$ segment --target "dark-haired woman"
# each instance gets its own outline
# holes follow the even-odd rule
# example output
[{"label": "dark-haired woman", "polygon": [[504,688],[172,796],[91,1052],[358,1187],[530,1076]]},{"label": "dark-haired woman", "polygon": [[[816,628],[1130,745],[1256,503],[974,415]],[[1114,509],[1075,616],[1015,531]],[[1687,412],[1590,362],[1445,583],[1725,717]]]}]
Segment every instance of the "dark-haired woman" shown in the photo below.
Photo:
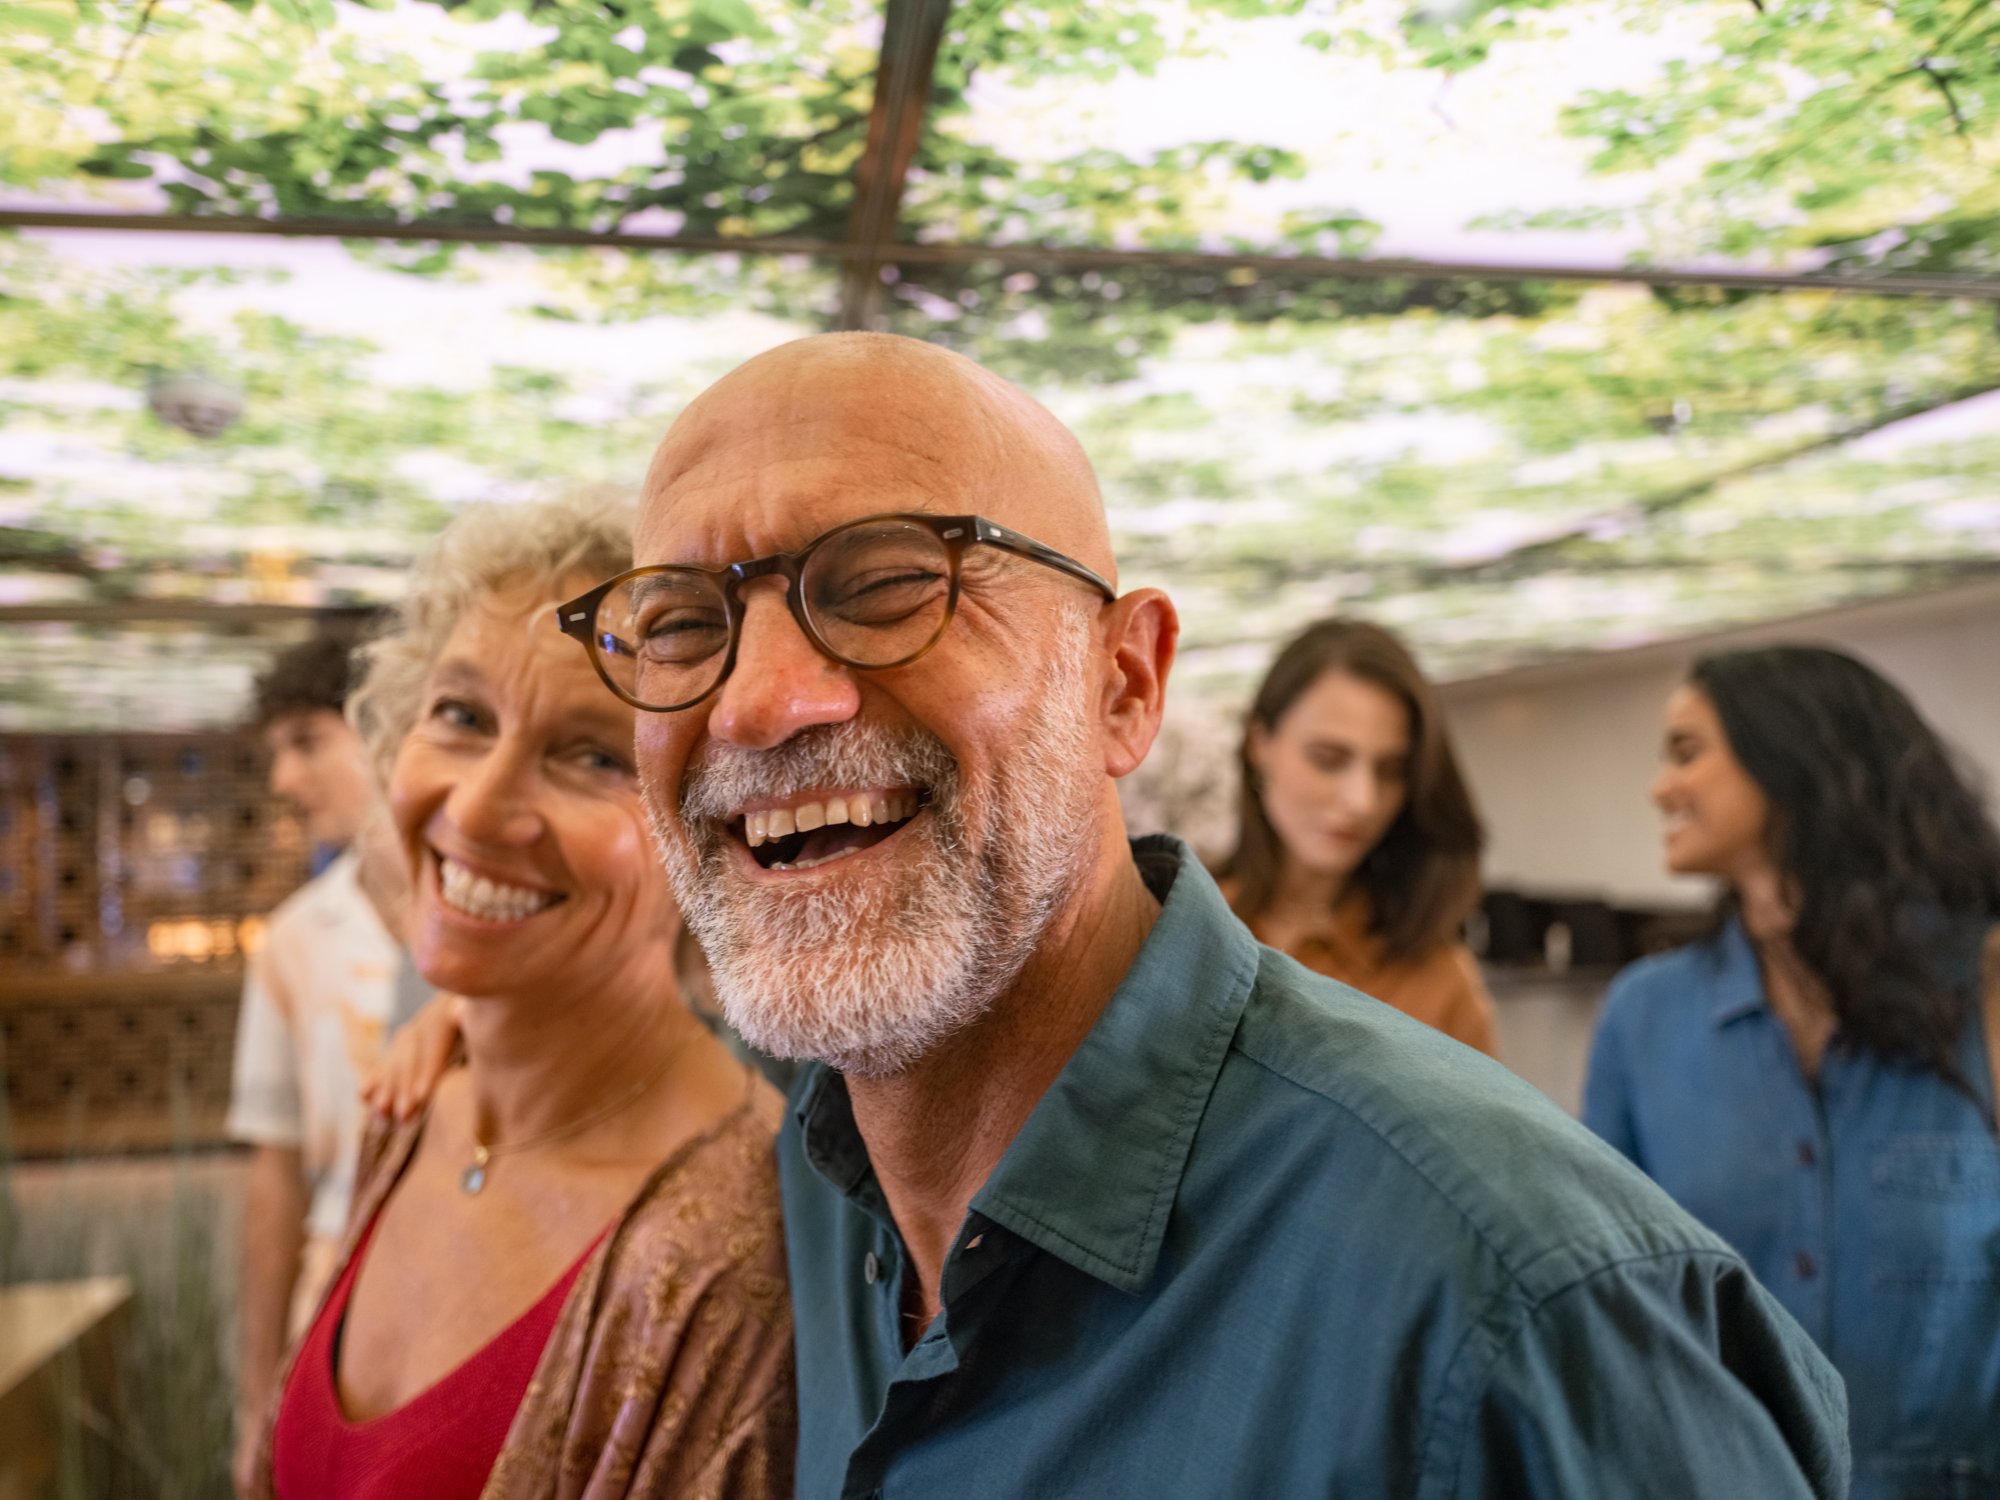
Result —
[{"label": "dark-haired woman", "polygon": [[1832,1358],[1848,1385],[1857,1500],[1930,1500],[2000,1494],[2000,1146],[1980,987],[1980,950],[2000,908],[2000,834],[1940,740],[1899,691],[1861,663],[1831,650],[1782,646],[1705,657],[1666,706],[1665,763],[1654,786],[1670,870],[1718,877],[1724,890],[1719,928],[1704,943],[1636,963],[1615,981],[1592,1053],[1585,1120],[1732,1245]]},{"label": "dark-haired woman", "polygon": [[1261,941],[1484,1052],[1494,1052],[1492,1003],[1459,933],[1479,895],[1478,860],[1483,836],[1432,689],[1406,649],[1389,632],[1368,623],[1334,618],[1311,626],[1282,649],[1252,700],[1242,750],[1238,843],[1217,874],[1231,905]]}]

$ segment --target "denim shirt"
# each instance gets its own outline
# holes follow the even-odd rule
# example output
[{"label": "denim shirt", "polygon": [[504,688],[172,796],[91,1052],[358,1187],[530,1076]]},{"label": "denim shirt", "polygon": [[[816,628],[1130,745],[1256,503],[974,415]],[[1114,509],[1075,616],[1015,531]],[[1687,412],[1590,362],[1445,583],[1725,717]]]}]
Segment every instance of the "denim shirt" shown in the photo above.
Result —
[{"label": "denim shirt", "polygon": [[[1817,1086],[1806,1080],[1785,1027],[1766,1005],[1759,968],[1744,929],[1732,922],[1712,941],[1642,961],[1616,979],[1594,1042],[1583,1118],[1735,1249],[1834,1361],[1849,1389],[1857,1500],[1989,1500],[2000,1493],[2000,1144],[1993,1127],[1993,1088],[1978,1016],[1970,1018],[1956,1061],[1979,1102],[1936,1075],[1833,1044],[1822,1059]],[[1978,941],[1970,932],[1938,943],[1942,972],[1968,978]]]},{"label": "denim shirt", "polygon": [[1185,845],[1150,838],[1133,851],[1163,909],[1127,976],[978,1193],[942,1269],[942,1311],[912,1344],[902,1336],[907,1257],[838,1075],[816,1067],[801,1078],[779,1148],[802,1404],[798,1497],[1005,1500],[1534,1497],[1538,1500],[1841,1497],[1848,1481],[1843,1398],[1835,1373],[1737,1257],[1616,1154],[1491,1060],[1254,942]]}]

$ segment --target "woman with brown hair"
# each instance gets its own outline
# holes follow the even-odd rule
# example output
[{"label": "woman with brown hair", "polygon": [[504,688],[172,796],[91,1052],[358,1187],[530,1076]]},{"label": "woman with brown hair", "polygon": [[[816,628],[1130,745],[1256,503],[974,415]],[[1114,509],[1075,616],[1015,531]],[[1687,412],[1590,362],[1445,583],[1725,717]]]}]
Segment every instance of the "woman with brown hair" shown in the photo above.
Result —
[{"label": "woman with brown hair", "polygon": [[1436,695],[1405,647],[1386,630],[1365,622],[1335,618],[1311,625],[1281,650],[1252,700],[1241,750],[1240,812],[1237,845],[1217,871],[1224,893],[1259,940],[1488,1054],[1494,1053],[1493,1007],[1459,929],[1479,898],[1478,862],[1484,834],[1457,764]]}]

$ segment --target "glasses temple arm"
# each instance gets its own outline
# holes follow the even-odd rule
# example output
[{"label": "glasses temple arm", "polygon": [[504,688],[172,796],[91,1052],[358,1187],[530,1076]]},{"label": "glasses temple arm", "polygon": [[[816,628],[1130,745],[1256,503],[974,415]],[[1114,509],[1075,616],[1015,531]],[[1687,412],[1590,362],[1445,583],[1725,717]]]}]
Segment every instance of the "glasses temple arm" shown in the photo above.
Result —
[{"label": "glasses temple arm", "polygon": [[1094,570],[1058,551],[1032,539],[1010,533],[1002,536],[987,535],[983,539],[1065,573],[1100,591],[1108,602],[1117,599],[1116,591]]}]

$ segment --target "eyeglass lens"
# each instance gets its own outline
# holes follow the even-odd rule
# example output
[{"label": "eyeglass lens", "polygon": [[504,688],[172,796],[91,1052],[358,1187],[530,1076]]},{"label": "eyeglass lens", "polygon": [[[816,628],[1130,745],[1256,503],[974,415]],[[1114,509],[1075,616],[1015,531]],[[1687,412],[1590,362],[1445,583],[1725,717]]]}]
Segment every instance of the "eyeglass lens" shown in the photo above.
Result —
[{"label": "eyeglass lens", "polygon": [[[907,521],[886,519],[845,527],[824,537],[811,550],[800,573],[800,605],[821,645],[839,660],[857,667],[891,666],[919,654],[935,641],[948,620],[952,594],[952,554],[931,530]],[[647,707],[674,708],[697,701],[717,685],[727,659],[730,632],[727,601],[720,581],[701,572],[670,569],[630,578],[602,596],[593,626],[593,648],[608,675],[630,698]]]}]

